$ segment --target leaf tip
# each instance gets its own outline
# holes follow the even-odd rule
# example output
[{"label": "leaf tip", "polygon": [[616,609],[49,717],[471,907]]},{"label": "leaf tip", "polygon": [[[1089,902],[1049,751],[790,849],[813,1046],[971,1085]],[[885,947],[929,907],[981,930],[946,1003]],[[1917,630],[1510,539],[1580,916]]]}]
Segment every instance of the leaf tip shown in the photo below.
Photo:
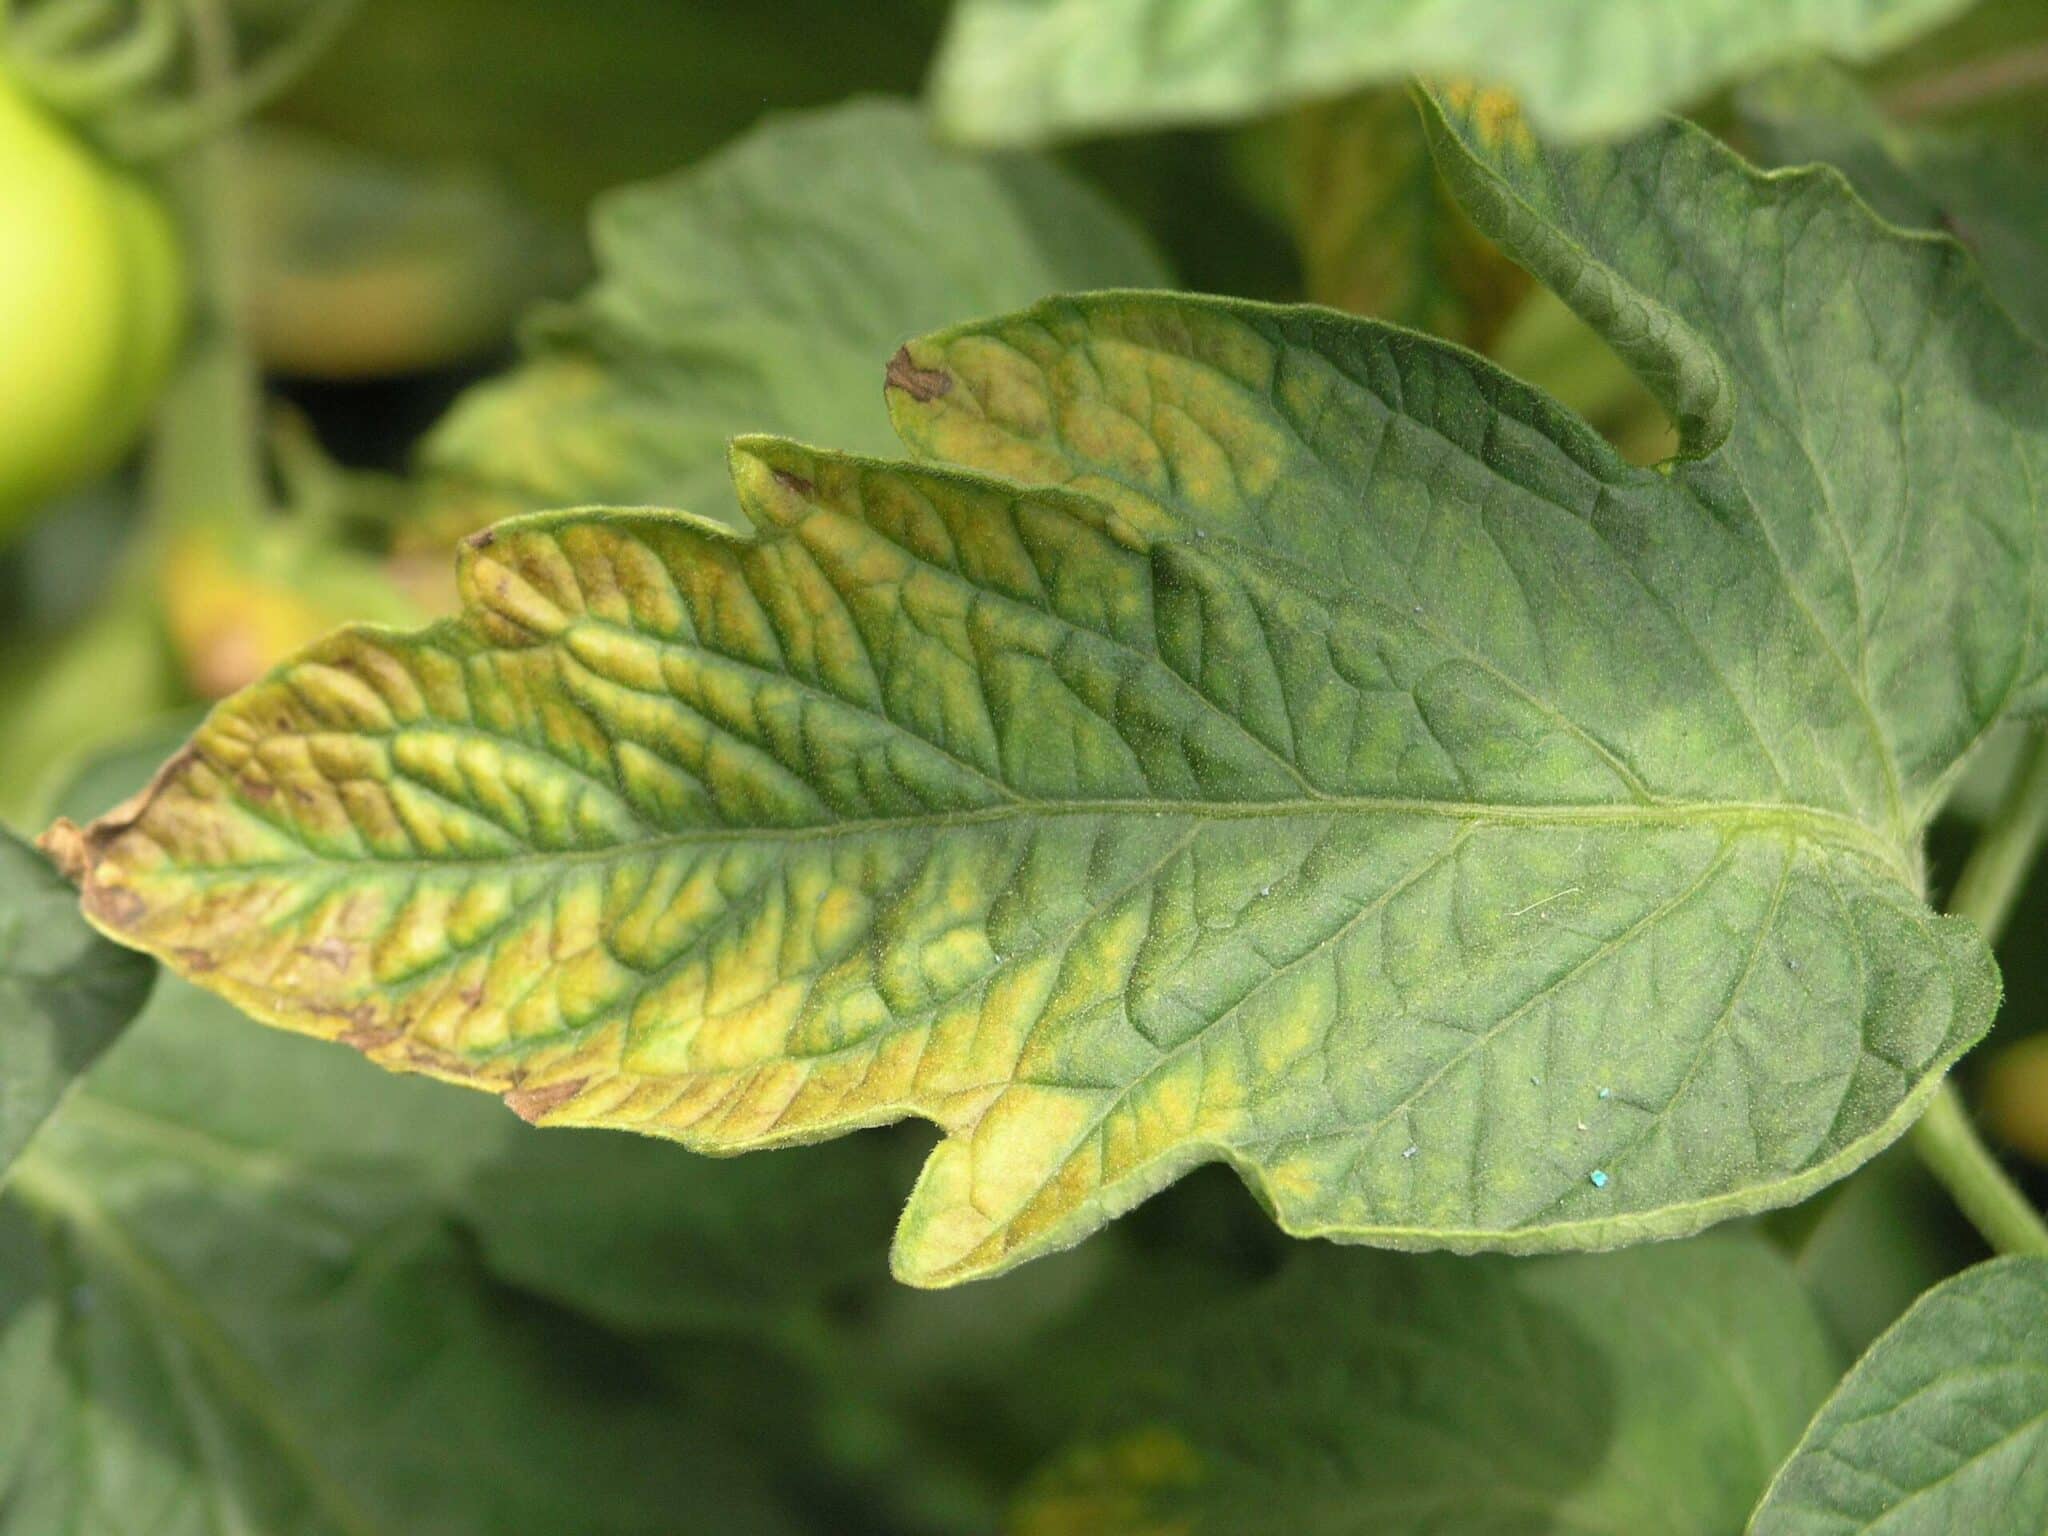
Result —
[{"label": "leaf tip", "polygon": [[64,879],[79,890],[81,910],[95,925],[116,938],[134,931],[148,911],[142,897],[128,886],[103,880],[100,871],[110,848],[120,837],[141,822],[169,784],[197,759],[196,749],[189,744],[163,763],[141,791],[83,827],[69,817],[60,817],[43,832],[35,844]]},{"label": "leaf tip", "polygon": [[925,404],[944,396],[953,389],[954,377],[943,368],[919,365],[908,344],[899,347],[887,366],[885,392],[893,390],[906,395],[918,403]]},{"label": "leaf tip", "polygon": [[88,831],[68,817],[60,817],[36,839],[36,845],[68,883],[82,888],[90,876],[96,857]]}]

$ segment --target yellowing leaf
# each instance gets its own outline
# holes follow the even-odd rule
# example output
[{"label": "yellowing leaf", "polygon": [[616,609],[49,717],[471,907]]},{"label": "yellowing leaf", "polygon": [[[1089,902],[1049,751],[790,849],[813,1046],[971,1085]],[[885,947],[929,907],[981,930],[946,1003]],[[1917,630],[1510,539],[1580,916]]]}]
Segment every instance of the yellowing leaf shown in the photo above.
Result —
[{"label": "yellowing leaf", "polygon": [[1485,349],[1528,292],[1528,277],[1478,234],[1439,178],[1407,92],[1388,88],[1304,106],[1287,117],[1285,141],[1289,207],[1309,299],[1420,329]]},{"label": "yellowing leaf", "polygon": [[53,831],[95,921],[277,1024],[353,1043],[379,1061],[489,1088],[536,1121],[631,1128],[713,1152],[783,1144],[915,1115],[944,1130],[903,1215],[894,1263],[909,1281],[948,1284],[1072,1243],[1201,1162],[1234,1165],[1288,1231],[1400,1247],[1558,1249],[1671,1236],[1810,1192],[1893,1140],[1992,1015],[1998,982],[1979,934],[1924,907],[1917,840],[1961,754],[2003,713],[2041,700],[2045,369],[1949,247],[1888,231],[1826,177],[1767,179],[1677,124],[1619,150],[1527,156],[1520,133],[1439,114],[1433,128],[1455,182],[1492,233],[1556,283],[1662,393],[1695,455],[1661,472],[1626,464],[1582,422],[1467,352],[1333,313],[1134,293],[1069,299],[909,345],[887,369],[899,427],[918,450],[1008,477],[743,440],[733,478],[755,536],[663,513],[562,513],[503,525],[464,552],[462,618],[414,636],[345,630],[220,708],[141,801],[90,828]]},{"label": "yellowing leaf", "polygon": [[415,623],[422,613],[368,557],[284,520],[254,529],[199,526],[182,532],[166,546],[160,583],[165,626],[193,691],[204,698],[222,697],[255,680],[281,661],[349,618]]}]

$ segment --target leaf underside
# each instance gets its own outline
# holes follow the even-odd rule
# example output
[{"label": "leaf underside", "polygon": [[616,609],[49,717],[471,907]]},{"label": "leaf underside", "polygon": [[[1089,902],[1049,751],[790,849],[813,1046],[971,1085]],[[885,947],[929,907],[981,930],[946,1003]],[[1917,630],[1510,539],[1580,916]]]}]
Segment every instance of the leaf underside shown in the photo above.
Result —
[{"label": "leaf underside", "polygon": [[1249,117],[1285,104],[1419,73],[1473,76],[1523,94],[1533,117],[1559,135],[1581,138],[1630,130],[1770,61],[1817,51],[1864,59],[1896,46],[1962,8],[1964,0],[1609,0],[1351,0],[1315,5],[1299,0],[958,0],[930,90],[944,128],[972,142],[1017,143],[1158,124]]},{"label": "leaf underside", "polygon": [[1998,983],[1981,937],[1921,901],[1917,837],[1961,755],[1995,719],[2041,694],[2042,359],[1984,299],[1958,251],[1882,227],[1829,176],[1764,178],[1681,124],[1613,150],[1544,154],[1496,100],[1466,94],[1430,108],[1435,147],[1480,224],[1575,304],[1661,393],[1694,455],[1660,472],[1632,467],[1557,406],[1459,349],[1330,313],[1131,293],[1069,299],[911,344],[887,370],[898,432],[928,464],[891,464],[754,438],[735,446],[734,482],[754,537],[669,513],[556,513],[480,534],[462,557],[463,617],[417,636],[347,630],[222,707],[138,803],[86,830],[54,831],[95,921],[276,1024],[349,1041],[385,1064],[478,1084],[546,1123],[622,1126],[722,1153],[919,1115],[944,1129],[898,1229],[897,1273],[949,1284],[1073,1242],[1200,1162],[1227,1160],[1290,1231],[1402,1247],[1560,1249],[1668,1236],[1804,1195],[1895,1138],[1992,1014]]},{"label": "leaf underside", "polygon": [[2048,1331],[2048,1260],[2009,1257],[1980,1265],[1930,1291],[1872,1347],[1821,1410],[1753,1516],[1749,1536],[1937,1536],[1966,1531],[1988,1536],[2032,1536],[2048,1521]]}]

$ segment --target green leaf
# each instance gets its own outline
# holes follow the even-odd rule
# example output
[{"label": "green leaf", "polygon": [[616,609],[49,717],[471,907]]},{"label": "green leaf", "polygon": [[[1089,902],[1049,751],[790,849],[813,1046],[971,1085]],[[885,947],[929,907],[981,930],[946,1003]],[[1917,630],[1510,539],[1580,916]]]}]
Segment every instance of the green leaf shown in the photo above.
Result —
[{"label": "green leaf", "polygon": [[79,916],[74,893],[35,851],[5,831],[0,831],[0,1177],[4,1174],[80,1073],[115,1039],[147,999],[156,969],[146,958],[101,939]]},{"label": "green leaf", "polygon": [[[949,1284],[1070,1244],[1202,1162],[1233,1164],[1289,1232],[1406,1247],[1563,1249],[1665,1237],[1804,1196],[1895,1139],[1993,1013],[1998,981],[1980,935],[1923,904],[1918,839],[1960,754],[2002,713],[2043,696],[2043,359],[1982,296],[1958,250],[1881,227],[1829,177],[1767,179],[1678,124],[1615,152],[1524,156],[1516,124],[1489,117],[1513,162],[1453,169],[1518,257],[1551,273],[1678,406],[1696,456],[1661,472],[1629,466],[1579,421],[1464,351],[1332,313],[1133,293],[1068,299],[908,346],[888,368],[900,428],[915,447],[1007,478],[742,441],[734,477],[756,537],[660,513],[569,513],[508,524],[465,551],[462,619],[412,637],[347,630],[217,711],[134,816],[53,832],[95,921],[278,1024],[355,1044],[386,1064],[476,1083],[546,1123],[624,1126],[716,1152],[792,1143],[914,1115],[943,1128],[896,1239],[900,1276]],[[1674,188],[1672,201],[1636,208],[1612,188]]]},{"label": "green leaf", "polygon": [[763,1334],[795,1317],[815,1318],[834,1301],[885,1277],[880,1259],[917,1156],[887,1138],[866,1137],[851,1145],[793,1150],[709,1165],[648,1139],[596,1134],[534,1134],[509,1136],[499,1154],[476,1167],[458,1206],[494,1273],[621,1329]]},{"label": "green leaf", "polygon": [[1877,1342],[1830,1398],[1768,1491],[1748,1528],[1752,1536],[1846,1536],[1883,1531],[1888,1536],[1938,1536],[1967,1531],[1976,1536],[2033,1536],[2048,1519],[2048,1260],[2010,1257],[1981,1265],[1932,1290]]},{"label": "green leaf", "polygon": [[1015,307],[1052,290],[1157,283],[1164,275],[1140,236],[1093,193],[1048,163],[1030,158],[981,159],[936,146],[908,106],[864,100],[826,111],[774,119],[692,171],[608,196],[597,208],[594,236],[603,276],[574,304],[547,312],[530,333],[527,361],[508,376],[471,390],[426,442],[422,462],[441,499],[482,507],[469,526],[512,511],[578,504],[670,505],[732,520],[736,516],[725,468],[725,442],[738,431],[776,430],[876,451],[892,443],[873,368],[905,337],[966,314]]},{"label": "green leaf", "polygon": [[2037,339],[2048,338],[2048,169],[2041,164],[2039,126],[1940,127],[1892,121],[1848,76],[1826,68],[1783,71],[1745,88],[1738,98],[1743,124],[1771,163],[1825,162],[1837,166],[1882,215],[1909,227],[1949,232],[1974,252],[1997,296]]},{"label": "green leaf", "polygon": [[1368,1530],[1378,1536],[1518,1536],[1531,1532],[1641,1532],[1717,1536],[1735,1530],[1836,1374],[1822,1328],[1782,1260],[1756,1238],[1717,1235],[1680,1245],[1531,1262],[1304,1253],[1261,1289],[1192,1307],[1153,1297],[1150,1312],[1090,1340],[1073,1393],[1095,1425],[1047,1466],[1019,1499],[1008,1528],[1016,1536],[1287,1535]]},{"label": "green leaf", "polygon": [[694,1402],[644,1374],[616,1342],[494,1290],[442,1214],[467,1165],[496,1146],[489,1127],[517,1125],[477,1101],[424,1083],[398,1084],[281,1035],[255,1036],[219,1002],[174,984],[23,1159],[0,1213],[0,1532],[211,1536],[259,1530],[318,1536],[512,1536],[518,1532],[670,1533],[693,1511],[714,1511],[720,1531],[788,1534],[799,1527],[721,1429],[714,1394]]},{"label": "green leaf", "polygon": [[1285,104],[1417,73],[1473,75],[1524,94],[1533,117],[1565,137],[1587,137],[1627,130],[1768,62],[1818,49],[1863,59],[1893,47],[1961,9],[1963,0],[1741,0],[1679,5],[1653,0],[1373,0],[1306,6],[1283,0],[958,0],[931,84],[936,113],[948,132],[981,142],[1026,143],[1077,133],[1255,115]]}]

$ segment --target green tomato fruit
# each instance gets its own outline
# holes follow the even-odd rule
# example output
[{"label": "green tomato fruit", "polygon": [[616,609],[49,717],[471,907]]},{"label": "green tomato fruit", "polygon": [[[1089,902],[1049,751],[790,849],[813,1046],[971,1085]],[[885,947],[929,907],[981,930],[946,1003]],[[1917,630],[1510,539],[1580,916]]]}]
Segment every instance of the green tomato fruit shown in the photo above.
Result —
[{"label": "green tomato fruit", "polygon": [[141,181],[101,161],[57,121],[0,73],[0,339],[0,534],[9,531],[37,504],[111,466],[134,440],[169,369],[184,321],[186,286],[182,255],[167,210]]}]

